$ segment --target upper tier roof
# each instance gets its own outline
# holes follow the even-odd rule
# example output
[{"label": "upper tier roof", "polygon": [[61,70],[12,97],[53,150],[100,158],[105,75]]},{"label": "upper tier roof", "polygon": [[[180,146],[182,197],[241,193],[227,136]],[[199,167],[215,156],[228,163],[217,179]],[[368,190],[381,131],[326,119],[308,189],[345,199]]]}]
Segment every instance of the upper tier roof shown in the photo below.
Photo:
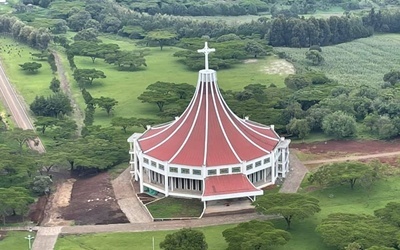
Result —
[{"label": "upper tier roof", "polygon": [[259,124],[246,119],[242,119],[236,116],[228,107],[221,94],[217,84],[216,71],[208,69],[207,56],[206,57],[206,69],[199,72],[199,78],[195,93],[189,105],[180,117],[170,123],[152,127],[145,132],[138,140],[141,149],[145,154],[162,161],[166,161],[173,164],[192,166],[205,166],[209,167],[236,164],[262,157],[268,154],[276,147],[279,142],[279,137],[271,127]]}]

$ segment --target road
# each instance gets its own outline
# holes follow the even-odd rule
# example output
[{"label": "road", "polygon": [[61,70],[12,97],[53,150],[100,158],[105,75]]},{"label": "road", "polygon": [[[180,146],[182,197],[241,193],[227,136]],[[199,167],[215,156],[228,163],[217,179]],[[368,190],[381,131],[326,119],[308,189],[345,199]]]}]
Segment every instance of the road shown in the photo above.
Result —
[{"label": "road", "polygon": [[[1,97],[5,105],[9,111],[14,121],[16,126],[24,130],[28,130],[29,129],[34,130],[34,127],[26,109],[22,102],[19,99],[15,91],[9,81],[4,71],[4,70],[2,65],[0,61],[0,91]],[[29,145],[32,149],[36,150],[41,153],[45,152],[45,148],[38,137],[37,139],[40,144],[36,145],[31,141]]]}]

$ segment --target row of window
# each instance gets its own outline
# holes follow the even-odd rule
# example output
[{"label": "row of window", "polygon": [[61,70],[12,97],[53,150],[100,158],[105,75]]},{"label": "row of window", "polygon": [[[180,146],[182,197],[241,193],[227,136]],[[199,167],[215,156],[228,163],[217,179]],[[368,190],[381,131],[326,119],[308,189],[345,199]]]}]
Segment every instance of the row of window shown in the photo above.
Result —
[{"label": "row of window", "polygon": [[[149,165],[149,161],[151,166],[157,168],[157,164],[154,160],[150,162],[148,158],[143,158],[143,162]],[[229,172],[229,168],[223,168],[219,170],[220,175],[221,174],[228,174]],[[190,174],[190,169],[186,168],[181,168],[181,174]],[[208,170],[208,175],[216,175],[218,170],[214,169],[210,169],[212,170]],[[241,172],[241,168],[239,167],[233,167],[232,169],[232,173],[236,173]],[[178,173],[178,168],[176,167],[170,167],[169,170],[172,173]],[[201,175],[201,170],[192,170],[192,174],[197,175]],[[261,166],[262,164],[262,160],[255,162],[254,166],[256,167],[256,168]],[[250,164],[246,165],[246,170],[250,170],[253,168],[253,164]],[[264,165],[270,162],[270,158],[265,158],[263,161]],[[158,164],[158,168],[163,171],[165,168],[163,164]]]}]

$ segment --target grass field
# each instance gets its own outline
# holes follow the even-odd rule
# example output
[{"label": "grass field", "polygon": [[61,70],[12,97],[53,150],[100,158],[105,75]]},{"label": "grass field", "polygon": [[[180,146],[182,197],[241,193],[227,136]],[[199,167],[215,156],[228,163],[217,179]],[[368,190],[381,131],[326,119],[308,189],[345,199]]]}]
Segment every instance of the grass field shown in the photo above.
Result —
[{"label": "grass field", "polygon": [[49,65],[47,61],[36,61],[43,65],[36,74],[32,74],[22,71],[18,64],[34,61],[31,57],[30,52],[34,53],[38,51],[31,48],[26,45],[15,42],[14,40],[8,37],[0,36],[0,57],[6,73],[11,83],[16,87],[17,90],[24,98],[28,106],[33,101],[36,95],[42,95],[46,96],[51,94],[51,91],[48,87],[53,76]]},{"label": "grass field", "polygon": [[[9,231],[11,232],[7,232],[7,235],[5,239],[1,240],[0,241],[0,249],[9,250],[17,250],[28,249],[28,240],[24,238],[28,236],[28,232]],[[34,236],[34,234],[31,235]]]},{"label": "grass field", "polygon": [[[282,250],[334,250],[325,245],[320,237],[315,231],[315,229],[319,222],[329,214],[337,212],[361,213],[372,214],[374,210],[384,207],[388,202],[395,201],[400,201],[398,195],[400,188],[399,176],[392,176],[377,182],[369,192],[356,185],[353,191],[347,185],[310,192],[310,194],[320,200],[321,212],[313,217],[303,221],[294,221],[290,230],[292,238],[287,245],[275,249]],[[168,232],[157,232],[103,234],[72,236],[67,236],[59,239],[55,249],[60,250],[69,249],[73,250],[84,249],[106,249],[111,246],[121,247],[112,249],[127,249],[128,244],[138,246],[138,249],[151,249],[151,238],[154,236],[156,240],[156,249],[159,249],[158,244]],[[226,248],[226,244],[221,234],[223,230],[234,225],[207,227],[201,229],[205,234],[210,250],[220,250]],[[274,223],[277,228],[286,229],[286,223],[282,220],[275,220]],[[308,184],[306,179],[302,185],[302,192],[306,191]],[[122,243],[115,244],[118,239]]]},{"label": "grass field", "polygon": [[[159,249],[159,243],[164,240],[166,235],[176,231],[156,231],[154,232],[126,233],[98,234],[94,234],[75,236],[64,236],[63,238],[59,238],[55,246],[55,250],[77,250],[86,249],[107,250],[111,249],[116,250],[137,249],[144,250],[152,250],[152,239],[154,236],[155,248],[153,249]],[[219,250],[226,249],[227,245],[222,236],[221,232],[228,228],[234,227],[236,225],[222,225],[220,226],[200,228],[204,233],[210,250]]]},{"label": "grass field", "polygon": [[[106,63],[101,59],[97,59],[93,64],[90,58],[77,56],[75,58],[75,62],[78,68],[94,68],[104,71],[107,78],[99,80],[95,80],[93,86],[86,88],[94,97],[104,96],[114,98],[119,102],[113,114],[114,116],[133,117],[153,117],[157,112],[157,106],[141,102],[136,98],[145,90],[148,85],[158,81],[197,84],[198,73],[195,71],[190,71],[172,55],[180,49],[173,47],[165,47],[162,51],[157,47],[150,48],[146,57],[147,67],[133,72],[122,71],[118,71],[115,66]],[[268,85],[272,83],[282,87],[285,75],[267,75],[261,70],[276,59],[272,57],[264,59],[259,59],[256,63],[241,64],[232,69],[218,71],[219,86],[223,89],[240,90],[245,86],[252,83],[259,83]],[[131,50],[137,48],[133,40],[123,39],[114,40],[107,37],[100,37],[104,43],[117,43],[123,50]],[[95,117],[95,124],[108,125],[111,119],[103,110],[97,109]],[[73,91],[78,100],[80,107],[84,108],[83,98],[79,97],[80,91],[72,77],[72,72],[69,72]],[[66,69],[70,66],[64,56],[63,61]]]},{"label": "grass field", "polygon": [[398,69],[399,65],[400,52],[399,48],[400,44],[400,35],[396,34],[387,34],[383,35],[376,35],[372,37],[360,39],[350,42],[333,46],[323,47],[322,55],[326,62],[320,66],[311,66],[305,58],[305,52],[309,49],[287,48],[277,48],[276,50],[285,52],[299,63],[313,69],[326,72],[329,77],[339,81],[339,83],[349,85],[364,85],[377,86],[383,83],[383,75],[393,69]]},{"label": "grass field", "polygon": [[160,200],[154,202],[146,206],[154,218],[167,218],[188,217],[199,217],[203,210],[203,203],[198,200],[192,199],[178,199],[170,197],[167,197]]}]

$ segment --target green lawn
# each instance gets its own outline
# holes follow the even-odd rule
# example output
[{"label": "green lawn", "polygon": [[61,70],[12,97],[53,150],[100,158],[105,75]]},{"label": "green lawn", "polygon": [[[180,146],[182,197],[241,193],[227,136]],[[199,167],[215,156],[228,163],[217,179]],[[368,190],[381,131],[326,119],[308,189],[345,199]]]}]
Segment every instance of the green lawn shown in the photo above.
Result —
[{"label": "green lawn", "polygon": [[[152,239],[154,236],[155,245],[155,249],[159,249],[159,243],[164,240],[166,235],[176,231],[157,231],[153,232],[125,233],[96,234],[82,235],[78,236],[72,235],[59,238],[55,246],[55,250],[80,250],[86,249],[107,250],[111,249],[116,250],[125,250],[129,249],[152,250]],[[228,228],[234,227],[236,225],[222,225],[218,226],[200,228],[204,233],[210,250],[219,250],[226,249],[227,245],[222,236],[222,231]]]},{"label": "green lawn", "polygon": [[190,217],[199,217],[203,210],[203,203],[198,200],[194,199],[180,199],[169,197],[167,197],[160,200],[154,202],[146,206],[154,218],[169,218]]},{"label": "green lawn", "polygon": [[[36,95],[42,95],[46,96],[51,94],[51,90],[48,88],[51,80],[53,77],[50,67],[47,60],[41,61],[32,60],[30,53],[37,53],[38,51],[31,48],[26,45],[19,43],[8,37],[0,36],[0,56],[7,75],[10,81],[16,88],[19,93],[24,97],[25,101],[28,106],[33,101]],[[19,65],[27,62],[31,62],[35,61],[42,64],[42,67],[34,74],[22,71]]]},{"label": "green lawn", "polygon": [[[138,48],[141,49],[148,49],[148,54],[145,58],[148,66],[142,69],[133,72],[123,71],[118,71],[115,66],[106,63],[101,59],[96,59],[94,64],[89,57],[75,56],[75,62],[78,68],[94,68],[104,71],[107,78],[94,81],[93,85],[86,89],[95,97],[104,96],[114,98],[119,102],[113,114],[114,116],[133,117],[153,117],[158,111],[158,106],[140,102],[137,98],[145,89],[148,85],[158,81],[197,84],[198,71],[190,71],[173,56],[174,53],[181,49],[173,47],[164,47],[162,51],[157,47],[150,48]],[[261,71],[263,68],[269,65],[272,61],[276,60],[273,56],[265,59],[259,59],[253,63],[244,63],[236,66],[232,69],[218,71],[219,86],[223,89],[240,90],[245,86],[252,83],[259,83],[268,85],[272,83],[282,87],[285,75],[268,75]],[[132,40],[118,38],[116,41],[114,37],[107,36],[103,37],[100,37],[104,43],[117,43],[123,49],[138,49]],[[97,109],[95,116],[95,124],[108,125],[112,117],[108,117],[105,111]],[[80,91],[74,80],[71,80],[71,85],[75,96],[80,95]],[[83,98],[78,96],[79,107],[84,108]],[[67,69],[69,67],[68,63],[64,56],[63,61]],[[70,71],[70,80],[72,75]]]},{"label": "green lawn", "polygon": [[[2,240],[0,240],[0,249],[9,250],[17,250],[28,249],[28,240],[24,237],[28,236],[28,232],[10,231],[7,234],[6,238]],[[34,234],[31,235],[34,236]]]},{"label": "green lawn", "polygon": [[383,35],[375,35],[372,37],[360,39],[354,41],[333,46],[322,47],[322,55],[326,62],[320,66],[311,66],[305,58],[305,52],[309,49],[305,48],[301,49],[297,48],[277,48],[276,51],[284,51],[298,63],[313,69],[325,72],[329,77],[339,81],[340,84],[351,85],[369,85],[378,86],[383,83],[383,75],[393,69],[398,69],[398,59],[400,56],[400,50],[398,49],[400,45],[400,34],[385,34]]},{"label": "green lawn", "polygon": [[[339,187],[313,191],[309,193],[320,200],[321,212],[313,217],[303,221],[294,221],[290,230],[292,238],[287,245],[275,249],[282,250],[334,250],[325,245],[320,236],[314,231],[319,222],[329,214],[337,212],[361,213],[372,214],[374,210],[384,207],[388,202],[395,201],[400,201],[398,194],[400,190],[399,176],[393,176],[381,180],[376,183],[370,192],[365,191],[361,187],[356,185],[355,189],[351,190],[349,186],[345,185]],[[59,239],[55,249],[59,250],[68,249],[106,249],[114,245],[113,249],[127,249],[128,244],[138,246],[138,249],[151,249],[151,238],[154,236],[156,240],[156,248],[167,232],[154,232],[132,233],[103,234],[72,236],[68,236]],[[221,234],[223,230],[234,225],[223,226],[207,227],[201,229],[205,234],[210,250],[220,250],[225,249],[226,244]],[[286,224],[282,219],[273,221],[277,228],[286,229]],[[302,191],[307,190],[308,182],[305,180],[302,185]],[[120,243],[116,244],[117,240]]]}]

